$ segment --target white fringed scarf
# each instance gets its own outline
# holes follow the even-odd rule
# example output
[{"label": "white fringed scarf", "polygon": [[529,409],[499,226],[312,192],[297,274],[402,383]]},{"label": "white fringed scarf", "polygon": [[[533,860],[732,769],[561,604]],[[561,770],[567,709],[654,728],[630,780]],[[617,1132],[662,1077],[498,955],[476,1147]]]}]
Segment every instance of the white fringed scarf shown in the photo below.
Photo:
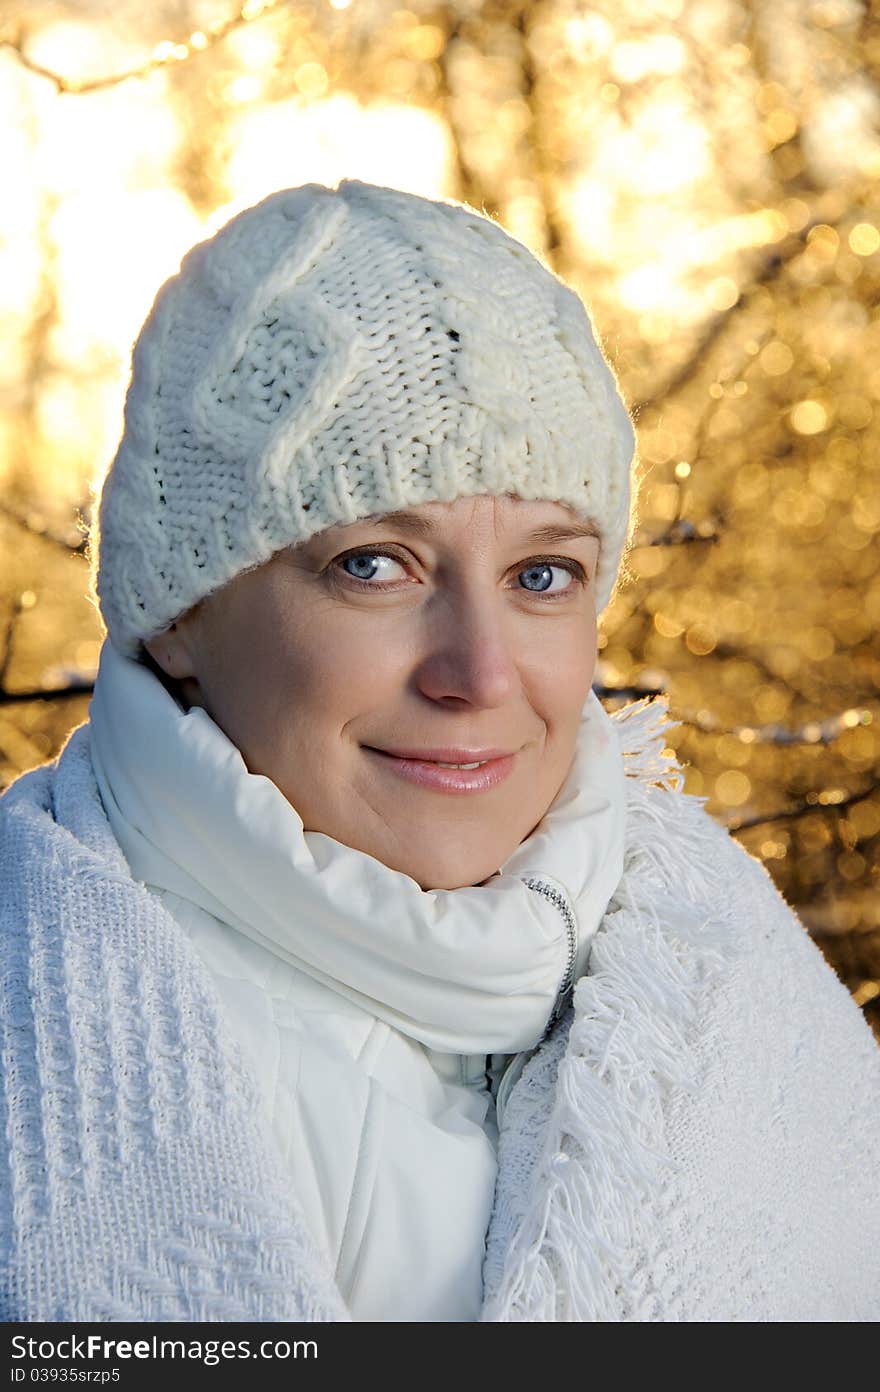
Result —
[{"label": "white fringed scarf", "polygon": [[[509,1096],[502,1123],[496,1200],[488,1235],[484,1321],[875,1320],[880,1312],[880,1053],[860,1013],[767,875],[682,789],[679,769],[664,747],[665,706],[641,702],[614,714],[628,774],[625,870],[595,938],[571,1008],[536,1052]],[[0,1157],[0,1317],[9,1320],[345,1320],[349,1313],[309,1236],[259,1115],[255,1089],[229,1036],[204,968],[160,903],[133,880],[101,807],[89,756],[87,726],[74,731],[57,762],[24,775],[0,800],[2,1117]]]}]

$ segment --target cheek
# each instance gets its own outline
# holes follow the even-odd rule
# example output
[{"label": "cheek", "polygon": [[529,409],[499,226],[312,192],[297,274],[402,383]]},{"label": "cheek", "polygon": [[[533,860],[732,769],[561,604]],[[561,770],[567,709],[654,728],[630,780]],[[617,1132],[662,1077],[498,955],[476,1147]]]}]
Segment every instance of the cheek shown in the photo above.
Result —
[{"label": "cheek", "polygon": [[298,621],[292,606],[265,584],[245,575],[234,597],[215,614],[209,644],[203,645],[200,656],[205,685],[216,707],[227,712],[234,710],[240,721],[246,718],[252,728],[260,728],[317,676],[317,664],[321,656],[319,644],[309,642],[309,626]]},{"label": "cheek", "polygon": [[292,707],[316,719],[338,706],[340,697],[351,684],[352,673],[332,635],[325,632],[311,635],[298,627],[291,631],[281,626],[260,634],[253,650],[248,683],[261,706],[273,716],[281,719]]},{"label": "cheek", "polygon": [[265,593],[258,613],[252,608],[239,626],[244,638],[244,651],[238,660],[249,668],[246,680],[249,688],[264,710],[284,723],[285,710],[294,705],[314,727],[342,724],[382,701],[400,670],[399,644],[388,641],[388,635],[378,631],[369,615],[347,612],[301,592],[293,598],[288,592],[290,586],[280,585]]},{"label": "cheek", "polygon": [[578,733],[584,705],[588,697],[595,674],[595,658],[589,655],[569,656],[568,660],[561,660],[552,667],[544,670],[539,691],[535,695],[533,703],[537,708],[548,728],[550,747],[554,752],[551,758],[569,758]]},{"label": "cheek", "polygon": [[582,705],[594,679],[598,654],[597,632],[595,620],[585,622],[581,620],[555,635],[551,650],[543,652],[539,672],[540,686],[546,700],[556,708],[563,710],[569,707]]}]

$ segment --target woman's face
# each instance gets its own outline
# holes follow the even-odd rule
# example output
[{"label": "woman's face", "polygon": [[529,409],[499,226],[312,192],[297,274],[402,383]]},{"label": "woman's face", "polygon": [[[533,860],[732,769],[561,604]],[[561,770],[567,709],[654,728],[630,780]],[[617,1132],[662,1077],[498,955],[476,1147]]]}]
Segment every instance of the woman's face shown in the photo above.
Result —
[{"label": "woman's face", "polygon": [[[145,646],[165,672],[178,680],[185,704],[203,706],[240,751],[249,770],[270,777],[300,815],[306,830],[322,832],[412,877],[426,890],[482,884],[538,825],[571,767],[580,716],[594,676],[597,643],[594,579],[600,544],[592,528],[562,504],[483,494],[327,529],[307,542],[282,550],[257,569],[238,575]],[[483,770],[438,770],[437,761],[470,762],[490,757]]]}]

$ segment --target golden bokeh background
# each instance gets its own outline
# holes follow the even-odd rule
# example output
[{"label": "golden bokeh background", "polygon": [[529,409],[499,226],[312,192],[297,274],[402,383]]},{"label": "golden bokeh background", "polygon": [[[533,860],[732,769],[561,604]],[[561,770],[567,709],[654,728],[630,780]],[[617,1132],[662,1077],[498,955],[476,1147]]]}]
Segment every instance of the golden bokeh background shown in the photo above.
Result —
[{"label": "golden bokeh background", "polygon": [[0,105],[4,168],[0,236],[0,786],[53,756],[86,713],[103,632],[88,595],[82,539],[93,491],[116,447],[131,345],[158,287],[190,245],[246,206],[279,187],[351,177],[469,202],[497,218],[585,296],[638,424],[640,523],[628,576],[605,615],[600,638],[599,692],[610,707],[641,692],[667,691],[687,786],[764,864],[880,1032],[880,200],[880,4],[875,0],[554,0],[397,4],[376,0],[177,0],[145,6],[125,0],[23,1],[0,11]]}]

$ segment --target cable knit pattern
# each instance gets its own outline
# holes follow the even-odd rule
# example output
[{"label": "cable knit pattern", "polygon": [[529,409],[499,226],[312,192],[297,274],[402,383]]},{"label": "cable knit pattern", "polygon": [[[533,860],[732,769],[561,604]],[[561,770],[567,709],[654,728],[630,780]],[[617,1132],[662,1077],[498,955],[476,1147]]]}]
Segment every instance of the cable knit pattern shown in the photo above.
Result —
[{"label": "cable knit pattern", "polygon": [[[665,705],[641,702],[612,716],[627,766],[629,807],[625,869],[569,1009],[510,1090],[501,1120],[498,1183],[487,1238],[484,1321],[875,1320],[880,1314],[880,1052],[860,1013],[764,870],[683,790],[680,769],[664,750]],[[84,725],[73,733],[57,762],[23,775],[0,800],[2,1109],[0,1157],[0,1318],[28,1320],[337,1320],[349,1315],[288,1189],[256,1105],[257,1089],[227,1033],[207,972],[161,904],[131,877],[100,806]]]},{"label": "cable knit pattern", "polygon": [[91,552],[93,583],[112,642],[129,657],[201,598],[277,551],[330,526],[434,500],[487,493],[563,502],[601,527],[596,607],[601,610],[610,598],[630,520],[630,468],[635,445],[633,428],[582,301],[524,247],[486,217],[464,207],[347,180],[335,190],[316,185],[279,192],[241,214],[184,258],[179,273],[162,287],[134,349],[123,436],[103,487]]}]

